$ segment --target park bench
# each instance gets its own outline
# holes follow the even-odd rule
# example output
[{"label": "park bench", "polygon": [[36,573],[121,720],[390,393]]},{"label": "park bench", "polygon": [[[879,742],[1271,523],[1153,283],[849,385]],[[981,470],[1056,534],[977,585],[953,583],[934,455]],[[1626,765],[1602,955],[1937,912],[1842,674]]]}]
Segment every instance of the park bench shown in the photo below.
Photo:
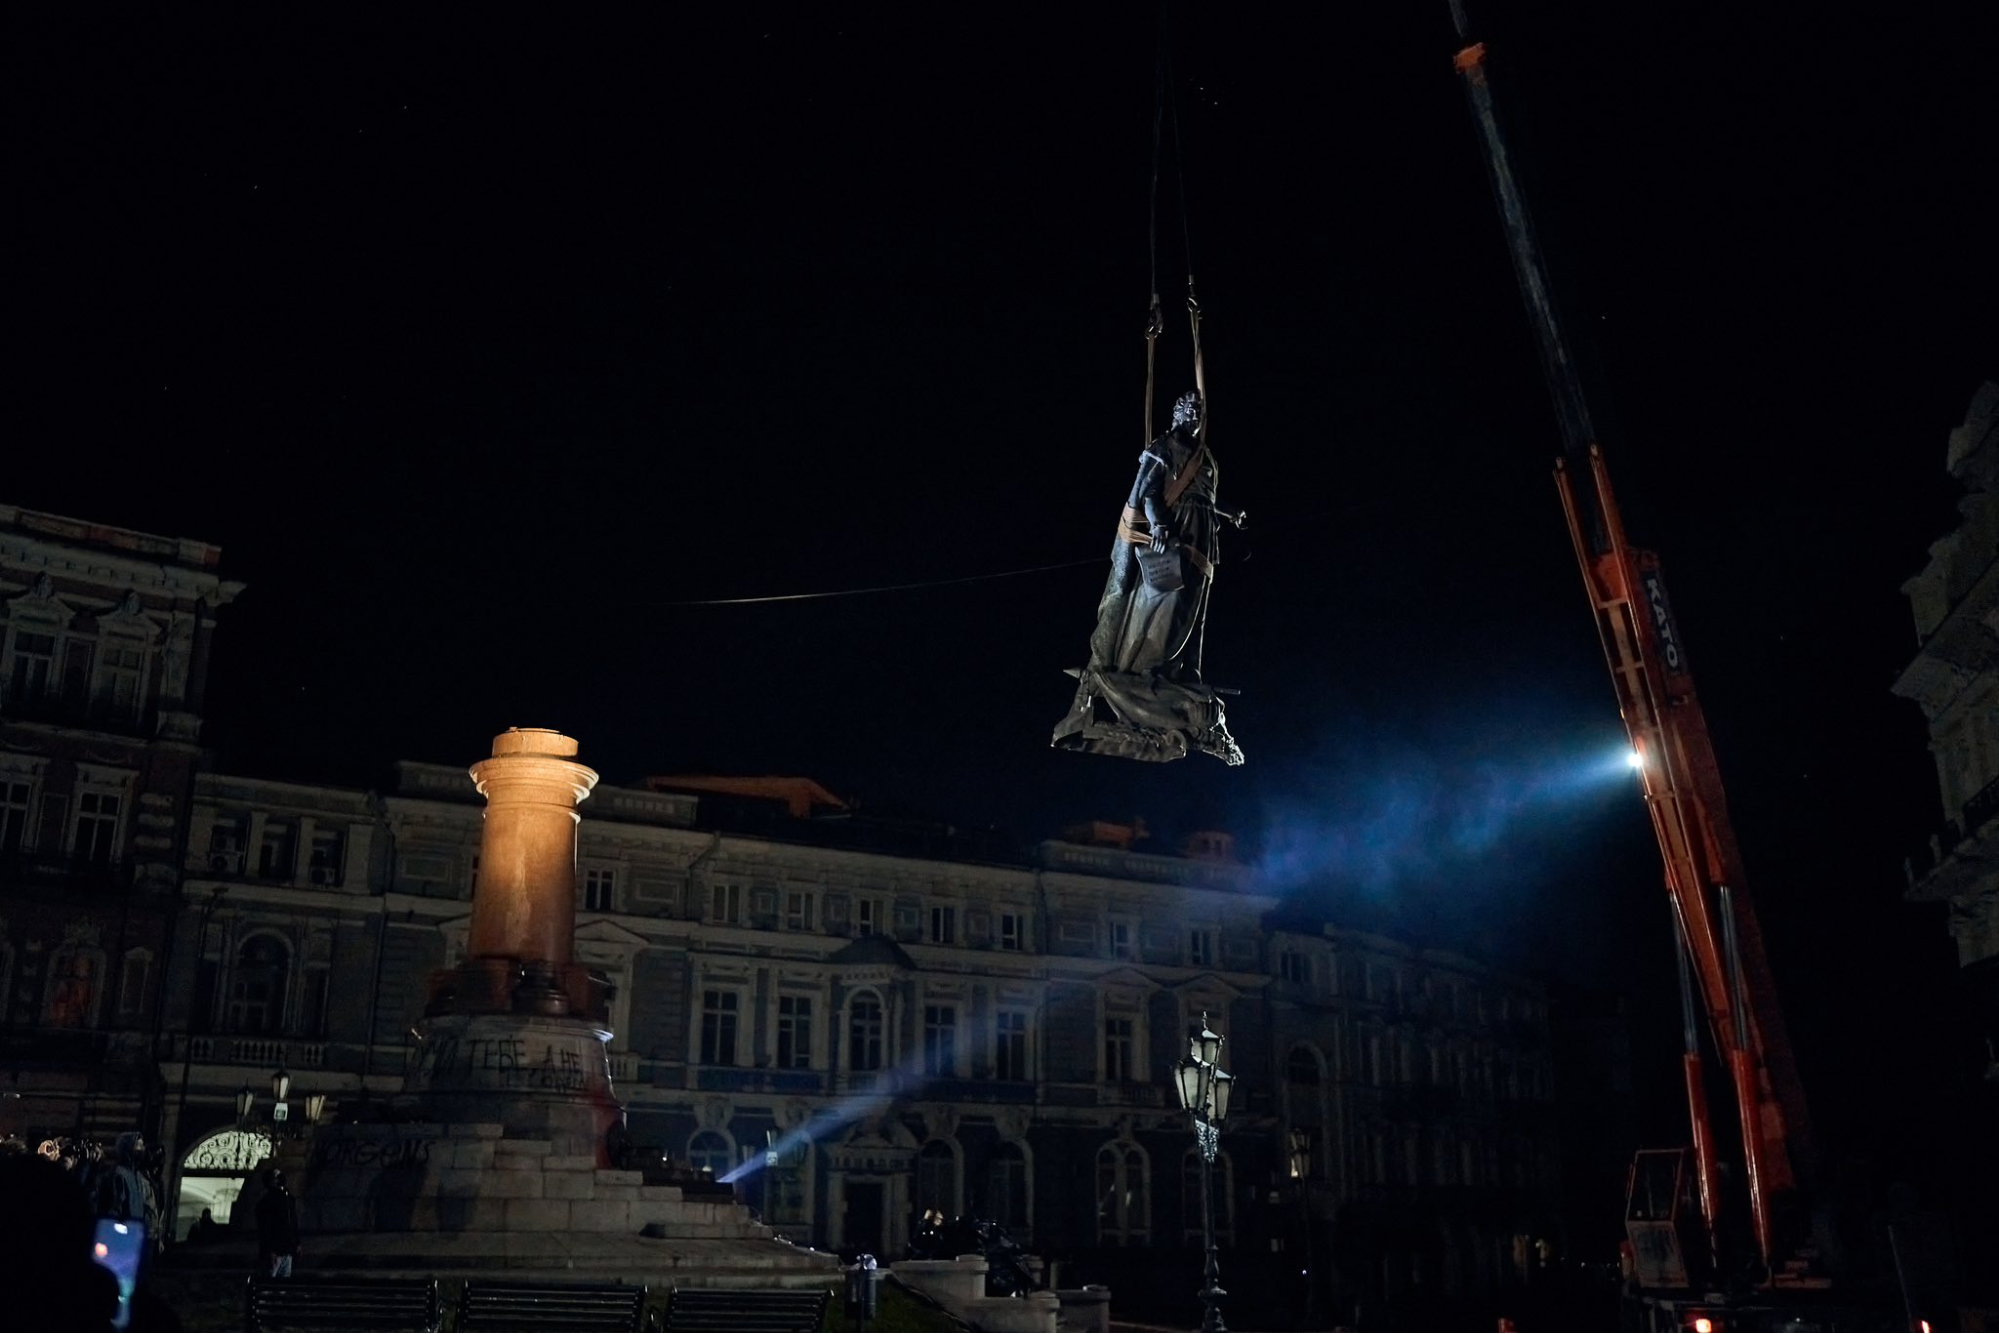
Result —
[{"label": "park bench", "polygon": [[391,1279],[351,1280],[285,1279],[249,1278],[246,1297],[246,1328],[255,1331],[437,1331],[442,1316],[436,1279],[395,1280]]},{"label": "park bench", "polygon": [[823,1320],[831,1290],[818,1288],[782,1289],[737,1289],[676,1286],[670,1294],[664,1325],[666,1331],[752,1331],[765,1332],[818,1331]]},{"label": "park bench", "polygon": [[458,1307],[457,1328],[462,1331],[639,1331],[648,1288],[623,1284],[571,1284],[470,1280],[463,1287]]}]

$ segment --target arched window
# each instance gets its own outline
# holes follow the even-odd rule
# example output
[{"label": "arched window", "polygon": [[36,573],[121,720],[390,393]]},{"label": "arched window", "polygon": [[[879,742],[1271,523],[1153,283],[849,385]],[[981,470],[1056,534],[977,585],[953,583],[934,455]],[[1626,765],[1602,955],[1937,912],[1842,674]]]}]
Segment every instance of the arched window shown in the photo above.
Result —
[{"label": "arched window", "polygon": [[726,1176],[736,1166],[734,1149],[727,1137],[716,1131],[703,1130],[695,1133],[689,1141],[687,1155],[690,1165],[697,1171],[708,1171],[717,1181]]},{"label": "arched window", "polygon": [[926,1213],[933,1209],[947,1220],[956,1217],[959,1212],[957,1200],[957,1158],[950,1143],[940,1140],[931,1140],[918,1151],[916,1166],[916,1206],[919,1212]]},{"label": "arched window", "polygon": [[[1202,1214],[1201,1173],[1204,1163],[1198,1148],[1188,1149],[1182,1160],[1182,1195],[1183,1241],[1194,1246],[1204,1245]],[[1233,1241],[1233,1173],[1229,1154],[1219,1150],[1212,1168],[1212,1182],[1215,1234],[1225,1244]]]},{"label": "arched window", "polygon": [[290,949],[282,940],[269,934],[261,933],[248,937],[239,948],[231,974],[227,1020],[230,1031],[240,1034],[276,1034],[282,1030],[290,965]]},{"label": "arched window", "polygon": [[1315,1088],[1321,1083],[1321,1073],[1318,1059],[1308,1047],[1301,1046],[1293,1048],[1288,1057],[1286,1068],[1286,1079],[1290,1084]]},{"label": "arched window", "polygon": [[1026,1152],[1020,1143],[1006,1142],[996,1147],[988,1161],[986,1211],[990,1218],[1018,1239],[1024,1239],[1031,1231],[1030,1175]]},{"label": "arched window", "polygon": [[1106,1144],[1096,1157],[1097,1232],[1100,1244],[1123,1246],[1143,1244],[1149,1239],[1150,1219],[1147,1163],[1143,1151],[1136,1145],[1126,1141]]},{"label": "arched window", "polygon": [[97,1023],[104,990],[105,957],[100,950],[78,947],[64,947],[53,954],[49,966],[45,997],[44,1023],[51,1028],[93,1028]]},{"label": "arched window", "polygon": [[883,1046],[884,1024],[880,999],[871,993],[862,993],[854,998],[850,1006],[849,1029],[849,1070],[856,1072],[880,1071],[884,1061]]}]

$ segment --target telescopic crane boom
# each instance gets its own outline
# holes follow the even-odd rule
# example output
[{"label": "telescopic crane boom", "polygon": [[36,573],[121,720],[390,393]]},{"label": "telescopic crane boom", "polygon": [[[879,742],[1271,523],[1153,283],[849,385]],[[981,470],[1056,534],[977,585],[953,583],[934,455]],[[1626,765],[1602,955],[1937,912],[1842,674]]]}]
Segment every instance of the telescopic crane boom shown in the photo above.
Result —
[{"label": "telescopic crane boom", "polygon": [[[1475,120],[1514,265],[1563,435],[1556,482],[1629,737],[1660,851],[1682,959],[1683,1000],[1688,1008],[1684,1068],[1694,1144],[1671,1154],[1681,1176],[1691,1156],[1691,1191],[1669,1185],[1662,1198],[1640,1199],[1646,1154],[1635,1167],[1627,1225],[1642,1286],[1687,1288],[1717,1262],[1730,1223],[1695,1014],[1703,1012],[1733,1092],[1750,1226],[1760,1264],[1760,1287],[1796,1271],[1781,1204],[1797,1192],[1811,1155],[1806,1110],[1745,877],[1716,758],[1656,556],[1629,544],[1577,370],[1566,342],[1528,209],[1495,116],[1483,44],[1469,42],[1461,6],[1452,2],[1462,47],[1455,60]],[[1699,1210],[1698,1233],[1675,1216],[1677,1201],[1690,1197]]]}]

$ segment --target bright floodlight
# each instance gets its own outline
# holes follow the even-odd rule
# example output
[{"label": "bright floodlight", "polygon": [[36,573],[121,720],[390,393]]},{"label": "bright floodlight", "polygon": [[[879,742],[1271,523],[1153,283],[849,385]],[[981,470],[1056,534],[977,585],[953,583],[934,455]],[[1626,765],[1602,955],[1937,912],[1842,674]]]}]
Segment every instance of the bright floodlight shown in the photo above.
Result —
[{"label": "bright floodlight", "polygon": [[1627,753],[1627,763],[1629,767],[1635,770],[1643,768],[1645,761],[1642,752],[1634,748]]}]

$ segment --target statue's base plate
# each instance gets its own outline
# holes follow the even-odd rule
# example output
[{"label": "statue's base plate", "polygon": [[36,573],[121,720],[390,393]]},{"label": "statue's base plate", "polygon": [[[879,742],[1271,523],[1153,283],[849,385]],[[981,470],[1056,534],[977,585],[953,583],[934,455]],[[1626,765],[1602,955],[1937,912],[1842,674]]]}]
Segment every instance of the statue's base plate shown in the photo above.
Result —
[{"label": "statue's base plate", "polygon": [[1056,726],[1050,744],[1055,748],[1154,762],[1171,762],[1195,751],[1208,754],[1232,767],[1244,763],[1243,754],[1227,728],[1222,690],[1199,683],[1173,681],[1163,678],[1080,668],[1067,671],[1079,681],[1070,713]]}]

